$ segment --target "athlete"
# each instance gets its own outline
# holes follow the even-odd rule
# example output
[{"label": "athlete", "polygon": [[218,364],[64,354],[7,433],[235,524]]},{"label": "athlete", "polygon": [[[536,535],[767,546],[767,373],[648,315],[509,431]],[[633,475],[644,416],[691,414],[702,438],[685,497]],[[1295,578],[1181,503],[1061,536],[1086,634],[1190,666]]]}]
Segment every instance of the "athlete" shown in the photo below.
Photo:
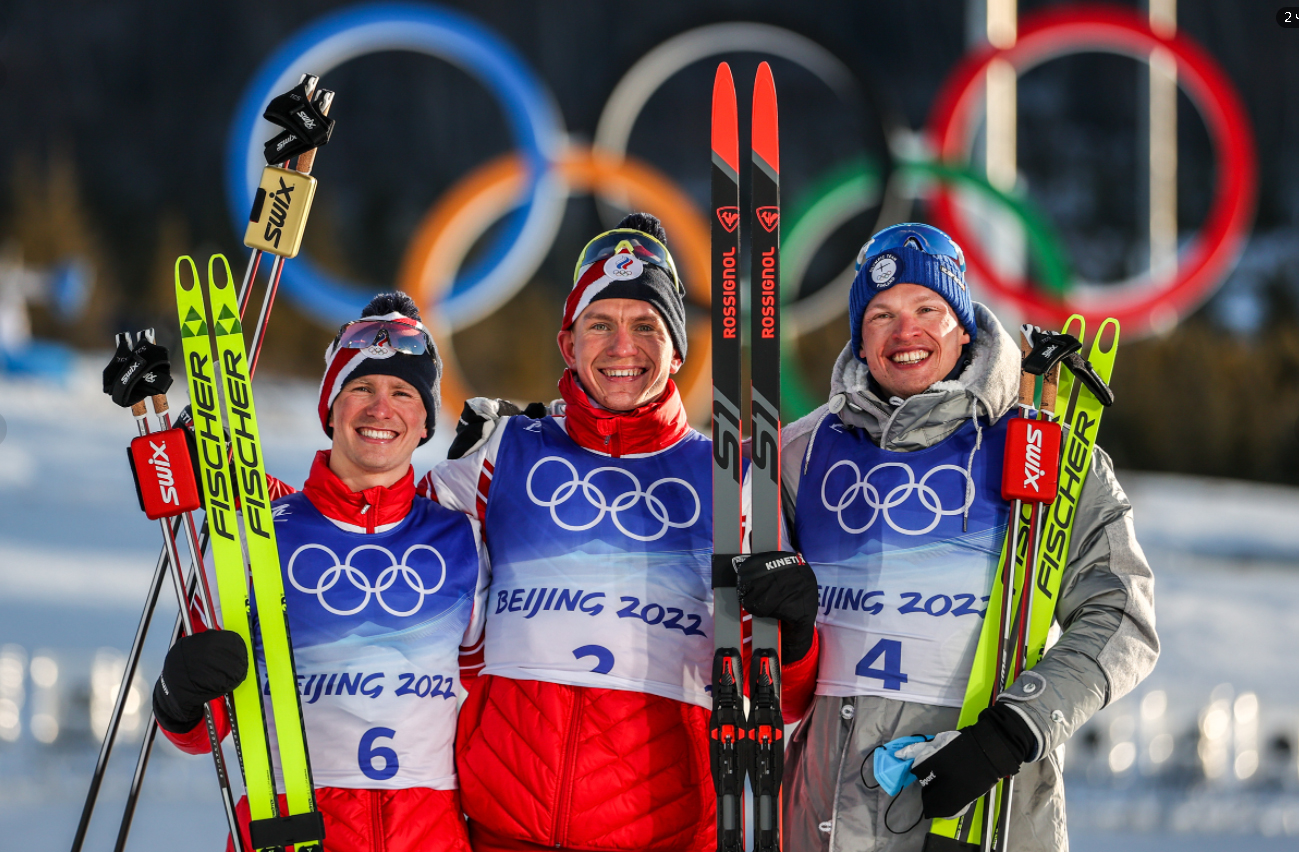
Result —
[{"label": "athlete", "polygon": [[[443,504],[477,516],[482,523],[492,568],[481,673],[472,683],[460,719],[456,756],[474,850],[702,850],[715,848],[715,799],[708,751],[709,686],[713,659],[711,569],[711,441],[690,427],[673,379],[687,354],[683,292],[657,218],[633,213],[615,229],[593,239],[580,255],[557,341],[567,367],[559,384],[562,397],[544,417],[502,416],[494,401],[475,401],[461,422],[476,426],[464,455],[439,464],[425,481]],[[816,661],[815,580],[808,571],[801,591],[755,583],[744,603],[753,613],[782,619],[785,692],[795,704],[806,704]]]},{"label": "athlete", "polygon": [[[398,293],[377,296],[355,321],[344,325],[326,353],[318,415],[333,448],[318,453],[302,491],[276,500],[273,505],[290,628],[317,801],[325,820],[326,846],[332,852],[469,850],[453,757],[458,646],[476,643],[483,623],[487,568],[477,520],[416,495],[411,455],[433,433],[438,407],[441,366],[432,340],[409,297]],[[153,710],[165,735],[187,753],[211,749],[202,720],[202,705],[231,690],[250,673],[244,645],[232,632],[209,630],[180,640],[169,652],[153,693]],[[247,800],[238,804],[247,850]]]},{"label": "athlete", "polygon": [[[977,848],[927,835],[931,818],[954,816],[1004,777],[1017,776],[1008,836],[1016,850],[1067,850],[1061,746],[1095,711],[1128,692],[1152,670],[1158,655],[1151,571],[1134,536],[1131,506],[1115,478],[1109,457],[1097,448],[1083,486],[1055,615],[1059,640],[968,727],[955,731],[1010,513],[1000,489],[1006,425],[1018,399],[1021,351],[989,310],[969,299],[961,250],[946,234],[926,224],[902,224],[879,231],[862,249],[849,301],[850,341],[833,368],[830,401],[783,431],[782,471],[785,485],[796,495],[793,539],[822,584],[818,628],[822,643],[815,699],[789,746],[784,805],[788,848],[803,850],[900,850]],[[868,760],[877,746],[912,735],[934,737],[902,750],[920,781],[892,799],[874,783]]]}]

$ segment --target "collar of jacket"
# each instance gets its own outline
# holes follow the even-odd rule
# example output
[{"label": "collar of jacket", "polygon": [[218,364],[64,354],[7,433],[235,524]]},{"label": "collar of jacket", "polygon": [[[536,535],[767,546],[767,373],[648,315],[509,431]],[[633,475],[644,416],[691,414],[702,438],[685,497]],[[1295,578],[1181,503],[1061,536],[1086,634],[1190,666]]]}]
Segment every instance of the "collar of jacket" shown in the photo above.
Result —
[{"label": "collar of jacket", "polygon": [[840,354],[832,371],[830,407],[848,425],[863,429],[884,449],[895,451],[913,451],[932,446],[951,434],[973,415],[984,416],[989,423],[995,423],[1016,405],[1021,362],[1019,347],[993,314],[982,304],[974,303],[979,334],[969,350],[970,363],[957,378],[936,383],[924,392],[911,397],[895,406],[872,391],[867,365],[854,358],[849,346]]},{"label": "collar of jacket", "polygon": [[403,520],[409,512],[415,495],[413,468],[409,468],[404,476],[391,486],[377,486],[357,492],[352,492],[329,467],[331,450],[317,451],[303,491],[314,507],[329,519],[361,529],[368,533],[374,533],[377,527],[391,526]]},{"label": "collar of jacket", "polygon": [[566,430],[571,438],[582,447],[614,457],[652,453],[668,448],[685,436],[690,427],[675,383],[670,378],[666,389],[659,399],[631,411],[621,412],[606,410],[593,404],[571,370],[566,370],[559,383],[559,390],[566,404],[565,417]]}]

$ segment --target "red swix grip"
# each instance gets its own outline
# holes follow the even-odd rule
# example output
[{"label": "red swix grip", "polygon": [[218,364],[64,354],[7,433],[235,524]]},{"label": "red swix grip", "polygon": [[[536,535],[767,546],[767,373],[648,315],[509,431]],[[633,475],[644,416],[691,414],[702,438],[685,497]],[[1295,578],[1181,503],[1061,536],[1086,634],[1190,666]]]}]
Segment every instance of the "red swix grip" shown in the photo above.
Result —
[{"label": "red swix grip", "polygon": [[150,520],[174,516],[199,508],[200,504],[197,487],[184,432],[180,427],[140,436],[131,442],[128,454],[135,478],[141,507]]},{"label": "red swix grip", "polygon": [[1002,495],[1005,500],[1019,500],[1032,503],[1051,503],[1054,499],[1058,488],[1059,456],[1061,432],[1059,423],[1016,417],[1009,421],[1002,479]]}]

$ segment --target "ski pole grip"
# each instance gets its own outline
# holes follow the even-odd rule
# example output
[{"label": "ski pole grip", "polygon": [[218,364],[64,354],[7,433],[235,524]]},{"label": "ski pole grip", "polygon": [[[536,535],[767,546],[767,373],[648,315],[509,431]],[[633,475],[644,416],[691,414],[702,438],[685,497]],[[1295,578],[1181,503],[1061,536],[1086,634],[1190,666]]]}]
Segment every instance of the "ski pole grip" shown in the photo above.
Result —
[{"label": "ski pole grip", "polygon": [[[1021,376],[1019,394],[1019,405],[1023,407],[1033,407],[1036,380],[1034,375],[1026,371],[1021,371]],[[1026,335],[1021,332],[1021,350],[1022,356],[1026,356],[1032,351]]]},{"label": "ski pole grip", "polygon": [[[298,157],[296,170],[303,174],[310,174],[318,148],[313,148]],[[335,93],[330,90],[321,89],[320,93],[319,110],[322,115],[328,115]]]},{"label": "ski pole grip", "polygon": [[144,418],[147,414],[146,400],[141,398],[141,400],[133,404],[130,409],[133,416],[137,418]]},{"label": "ski pole grip", "polygon": [[1043,378],[1041,405],[1041,410],[1049,416],[1054,417],[1059,387],[1060,365],[1058,361]]},{"label": "ski pole grip", "polygon": [[169,407],[166,394],[158,394],[151,397],[153,408],[156,415],[161,416],[169,411]]}]

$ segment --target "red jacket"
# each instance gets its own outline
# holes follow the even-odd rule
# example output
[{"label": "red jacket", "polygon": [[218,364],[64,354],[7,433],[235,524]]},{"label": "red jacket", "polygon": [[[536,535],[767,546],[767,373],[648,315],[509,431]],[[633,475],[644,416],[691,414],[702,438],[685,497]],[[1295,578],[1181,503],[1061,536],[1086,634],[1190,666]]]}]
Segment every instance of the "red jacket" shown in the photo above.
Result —
[{"label": "red jacket", "polygon": [[[493,676],[472,677],[482,662],[481,644],[473,657],[462,657],[462,681],[470,692],[458,718],[457,769],[475,850],[561,848],[597,850],[710,850],[715,848],[715,798],[709,763],[707,708],[641,692],[595,688]],[[627,414],[595,409],[567,373],[560,387],[567,402],[565,430],[580,446],[613,456],[661,451],[682,439],[689,427],[674,385],[658,402]],[[420,484],[437,498],[439,491],[455,491],[454,503],[483,517],[490,493],[492,464],[485,449],[465,461],[472,467],[473,494],[463,495],[465,471],[458,471],[462,487],[448,489],[440,468]],[[783,671],[785,717],[792,722],[806,708],[816,683],[817,639],[803,660],[786,662]]]},{"label": "red jacket", "polygon": [[[315,789],[317,806],[324,818],[327,850],[336,852],[471,852],[458,790],[436,790],[418,787],[395,790],[380,790],[321,787]],[[376,526],[392,525],[406,517],[416,496],[412,472],[391,487],[352,492],[328,468],[328,452],[318,453],[303,491],[314,507],[331,519],[373,532]],[[180,735],[160,728],[165,736],[186,753],[196,754],[210,752],[210,743],[204,722]],[[236,806],[246,850],[253,848],[248,834],[249,810],[246,796]],[[222,739],[229,733],[229,723],[221,701],[212,704]],[[294,492],[294,488],[274,479],[271,488],[273,500]],[[287,807],[281,794],[281,808]],[[234,850],[232,840],[226,850]]]}]

